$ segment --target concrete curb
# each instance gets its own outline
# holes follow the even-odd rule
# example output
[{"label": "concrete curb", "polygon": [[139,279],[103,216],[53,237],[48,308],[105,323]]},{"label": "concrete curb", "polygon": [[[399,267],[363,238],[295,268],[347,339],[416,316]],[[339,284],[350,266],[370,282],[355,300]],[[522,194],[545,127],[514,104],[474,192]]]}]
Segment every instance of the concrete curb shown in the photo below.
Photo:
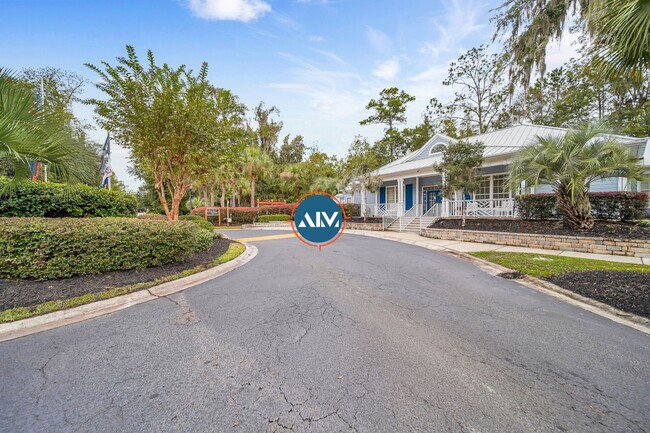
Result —
[{"label": "concrete curb", "polygon": [[[521,278],[514,280],[525,286],[547,294],[583,309],[629,327],[650,335],[650,319],[620,310],[600,302],[569,291],[549,282],[530,276],[526,275]],[[426,242],[400,239],[399,237],[388,235],[379,235],[374,232],[370,233],[365,233],[358,231],[346,231],[346,233],[377,238],[399,242],[449,254],[471,262],[489,274],[493,276],[506,272],[517,272],[511,269],[473,256],[469,254],[436,245],[427,245]]]},{"label": "concrete curb", "polygon": [[6,341],[74,323],[83,321],[124,309],[129,307],[173,294],[223,275],[249,262],[257,255],[258,251],[255,246],[244,243],[246,250],[236,258],[218,266],[172,281],[124,295],[83,305],[69,309],[46,314],[0,325],[0,342]]}]

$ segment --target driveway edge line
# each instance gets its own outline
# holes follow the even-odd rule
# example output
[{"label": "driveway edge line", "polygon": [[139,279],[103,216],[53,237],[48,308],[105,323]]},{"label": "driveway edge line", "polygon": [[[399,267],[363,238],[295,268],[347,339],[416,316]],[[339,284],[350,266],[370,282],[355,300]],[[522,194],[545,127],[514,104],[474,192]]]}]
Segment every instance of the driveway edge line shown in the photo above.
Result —
[{"label": "driveway edge line", "polygon": [[83,305],[69,309],[50,313],[0,325],[0,342],[6,341],[94,318],[179,292],[191,287],[221,276],[251,261],[258,254],[258,249],[253,245],[242,243],[246,248],[244,252],[234,259],[209,269],[172,281],[124,295]]},{"label": "driveway edge line", "polygon": [[[512,280],[530,288],[542,292],[600,316],[650,335],[650,319],[623,311],[603,303],[567,290],[549,282],[525,274],[522,278]],[[487,273],[493,276],[506,272],[516,272],[511,269],[467,254],[437,245],[429,245],[425,242],[406,240],[391,236],[384,236],[356,231],[347,233],[351,234],[377,238],[421,247],[429,250],[442,252],[471,262]]]}]

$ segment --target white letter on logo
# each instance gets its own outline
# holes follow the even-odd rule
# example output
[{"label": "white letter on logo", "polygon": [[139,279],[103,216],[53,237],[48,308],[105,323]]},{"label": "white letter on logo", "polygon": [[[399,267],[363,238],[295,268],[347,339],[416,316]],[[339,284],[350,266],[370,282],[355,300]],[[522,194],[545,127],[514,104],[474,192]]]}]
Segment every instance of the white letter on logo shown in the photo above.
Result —
[{"label": "white letter on logo", "polygon": [[[332,227],[332,224],[336,218],[338,214],[338,212],[335,212],[333,213],[331,218],[328,218],[327,214],[325,212],[321,212],[321,213],[323,216],[329,227]],[[335,226],[335,227],[339,227],[339,223],[338,220]]]}]

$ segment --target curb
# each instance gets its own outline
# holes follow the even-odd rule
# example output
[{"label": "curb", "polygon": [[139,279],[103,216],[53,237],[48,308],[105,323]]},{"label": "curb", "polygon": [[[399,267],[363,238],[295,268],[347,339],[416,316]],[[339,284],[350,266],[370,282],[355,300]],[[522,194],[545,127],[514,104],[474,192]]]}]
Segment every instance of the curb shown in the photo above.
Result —
[{"label": "curb", "polygon": [[173,294],[223,275],[249,262],[257,255],[258,251],[255,246],[243,243],[246,248],[244,252],[234,259],[209,269],[172,281],[124,295],[71,308],[0,325],[0,342],[6,341],[97,317]]},{"label": "curb", "polygon": [[[562,300],[568,303],[644,333],[650,336],[650,319],[620,310],[603,303],[567,290],[549,282],[525,274],[524,277],[513,280],[525,286]],[[516,272],[511,269],[473,256],[468,254],[440,246],[428,245],[424,242],[405,240],[390,236],[384,236],[354,231],[346,231],[350,234],[378,238],[421,247],[429,250],[443,252],[471,262],[478,267],[493,276],[506,272]]]}]

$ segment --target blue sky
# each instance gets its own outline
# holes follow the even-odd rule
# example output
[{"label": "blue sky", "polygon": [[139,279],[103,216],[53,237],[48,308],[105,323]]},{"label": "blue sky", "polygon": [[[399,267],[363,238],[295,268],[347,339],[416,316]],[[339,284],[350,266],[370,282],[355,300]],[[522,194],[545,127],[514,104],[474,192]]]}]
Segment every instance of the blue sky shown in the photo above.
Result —
[{"label": "blue sky", "polygon": [[[385,87],[396,86],[416,96],[407,113],[409,126],[419,122],[421,113],[432,96],[445,102],[454,91],[441,85],[450,62],[471,47],[490,41],[494,29],[488,20],[499,1],[451,0],[447,1],[261,0],[114,0],[110,2],[83,0],[0,0],[3,22],[0,32],[0,66],[18,70],[25,67],[53,66],[76,72],[94,81],[98,78],[82,64],[104,61],[113,63],[116,56],[124,55],[126,44],[133,45],[143,59],[147,49],[152,49],[159,63],[184,64],[197,70],[203,60],[210,64],[210,81],[216,86],[231,89],[250,108],[262,100],[279,108],[284,126],[282,134],[302,134],[308,146],[317,146],[328,153],[343,156],[356,133],[376,140],[382,133],[382,126],[360,126],[358,122],[369,114],[363,107]],[[128,152],[114,145],[113,166],[118,176],[133,190],[138,182],[126,173]],[[559,66],[576,51],[571,42],[576,39],[570,35],[549,53],[550,67]],[[92,108],[75,105],[76,115],[92,120]],[[100,92],[88,85],[85,96],[102,97]],[[96,141],[103,142],[105,132],[97,130],[91,135]]]}]

